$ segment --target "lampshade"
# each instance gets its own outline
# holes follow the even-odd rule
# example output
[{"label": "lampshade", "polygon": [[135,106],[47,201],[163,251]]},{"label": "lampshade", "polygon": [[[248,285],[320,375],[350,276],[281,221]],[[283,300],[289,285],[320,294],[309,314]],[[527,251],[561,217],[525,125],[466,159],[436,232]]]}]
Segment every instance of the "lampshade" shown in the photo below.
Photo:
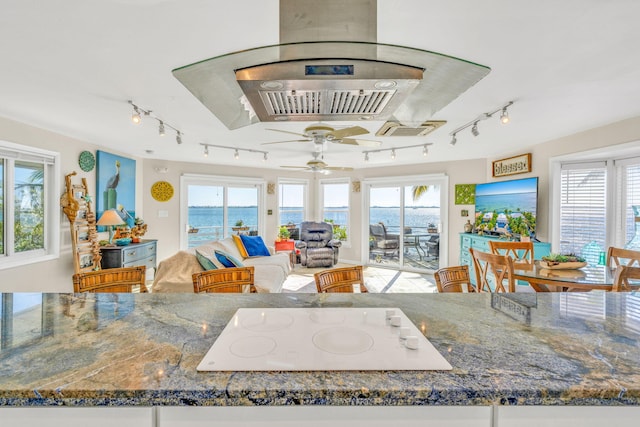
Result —
[{"label": "lampshade", "polygon": [[111,209],[103,211],[104,212],[99,219],[96,224],[102,226],[109,226],[120,225],[124,223],[124,222],[115,209]]}]

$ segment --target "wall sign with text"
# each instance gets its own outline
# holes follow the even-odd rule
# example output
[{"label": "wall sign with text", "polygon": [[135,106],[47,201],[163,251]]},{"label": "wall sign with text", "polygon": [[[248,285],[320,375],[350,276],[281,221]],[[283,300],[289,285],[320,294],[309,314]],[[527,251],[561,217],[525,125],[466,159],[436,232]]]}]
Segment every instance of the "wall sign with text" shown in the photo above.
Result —
[{"label": "wall sign with text", "polygon": [[498,177],[531,172],[531,152],[526,154],[520,155],[509,158],[493,161],[493,177]]}]

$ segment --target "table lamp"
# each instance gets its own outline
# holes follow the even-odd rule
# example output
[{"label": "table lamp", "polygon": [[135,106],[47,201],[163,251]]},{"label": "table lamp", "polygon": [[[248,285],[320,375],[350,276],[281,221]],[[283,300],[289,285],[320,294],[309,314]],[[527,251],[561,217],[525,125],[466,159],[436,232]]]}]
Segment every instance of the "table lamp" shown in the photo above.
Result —
[{"label": "table lamp", "polygon": [[110,210],[105,210],[95,225],[103,226],[107,226],[109,233],[109,244],[112,244],[113,236],[113,226],[124,224],[124,222],[120,216],[115,209],[108,209]]}]

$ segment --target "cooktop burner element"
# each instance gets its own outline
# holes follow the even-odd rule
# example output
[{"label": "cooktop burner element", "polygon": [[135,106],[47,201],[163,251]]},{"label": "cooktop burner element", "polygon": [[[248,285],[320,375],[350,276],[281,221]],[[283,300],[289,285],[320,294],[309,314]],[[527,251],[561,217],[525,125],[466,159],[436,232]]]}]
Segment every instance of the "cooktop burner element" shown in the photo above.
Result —
[{"label": "cooktop burner element", "polygon": [[243,308],[238,310],[197,367],[197,371],[305,371],[338,370],[451,370],[451,366],[399,308]]}]

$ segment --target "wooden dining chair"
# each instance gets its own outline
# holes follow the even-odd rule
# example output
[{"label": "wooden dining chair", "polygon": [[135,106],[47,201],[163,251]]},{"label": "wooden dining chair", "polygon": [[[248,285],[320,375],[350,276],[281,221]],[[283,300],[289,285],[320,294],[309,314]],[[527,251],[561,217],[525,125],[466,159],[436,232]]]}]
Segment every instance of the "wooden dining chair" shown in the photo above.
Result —
[{"label": "wooden dining chair", "polygon": [[455,292],[459,293],[464,292],[463,287],[466,286],[467,292],[475,292],[475,289],[470,281],[469,268],[466,264],[461,266],[453,266],[441,268],[434,273],[434,277],[439,293]]},{"label": "wooden dining chair", "polygon": [[[479,251],[469,248],[473,261],[476,278],[476,290],[479,292],[515,292],[515,281],[513,275],[514,266],[512,258],[507,255],[498,255]],[[507,288],[503,287],[506,280]],[[493,277],[494,282],[492,287],[492,278]]]},{"label": "wooden dining chair", "polygon": [[357,266],[337,268],[322,271],[314,274],[314,277],[318,293],[335,293],[333,292],[353,293],[353,285],[359,285],[361,294],[368,292],[364,282],[363,267],[359,265]]},{"label": "wooden dining chair", "polygon": [[242,292],[256,293],[257,291],[254,285],[254,266],[246,267],[226,268],[203,271],[192,275],[194,289],[194,293],[244,293]]},{"label": "wooden dining chair", "polygon": [[488,242],[491,253],[498,255],[506,255],[512,257],[514,268],[517,268],[521,266],[525,266],[529,267],[534,265],[534,247],[533,242],[505,241],[490,241]]},{"label": "wooden dining chair", "polygon": [[612,268],[616,268],[619,266],[632,266],[636,265],[640,268],[640,252],[632,250],[620,248],[613,247],[609,247],[606,260],[606,265]]},{"label": "wooden dining chair", "polygon": [[135,287],[139,287],[139,292],[144,293],[148,292],[146,285],[146,266],[138,266],[136,267],[114,268],[73,274],[73,280],[74,292],[79,293],[79,292],[124,293],[129,293],[134,291]]},{"label": "wooden dining chair", "polygon": [[616,268],[612,288],[613,292],[627,291],[640,290],[640,267],[634,267],[621,265]]}]

